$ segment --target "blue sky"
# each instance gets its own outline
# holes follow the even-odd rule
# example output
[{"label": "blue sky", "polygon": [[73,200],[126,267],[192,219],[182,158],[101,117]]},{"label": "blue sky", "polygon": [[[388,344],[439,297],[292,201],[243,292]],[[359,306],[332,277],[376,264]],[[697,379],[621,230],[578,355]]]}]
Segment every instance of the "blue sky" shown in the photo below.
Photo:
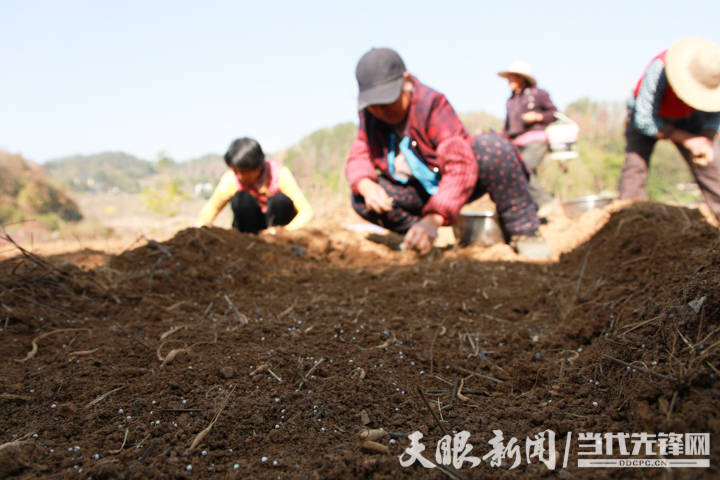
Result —
[{"label": "blue sky", "polygon": [[158,1],[0,0],[0,148],[39,162],[71,154],[121,150],[151,160],[162,150],[181,161],[208,153],[222,153],[234,137],[255,136],[269,153],[285,148],[316,129],[357,119],[354,68],[359,57],[372,46],[389,46],[401,53],[409,70],[427,84],[446,94],[458,112],[482,109],[503,117],[508,84],[495,74],[516,58],[529,61],[541,87],[546,88],[559,109],[580,98],[622,101],[651,57],[678,38],[692,34],[720,43],[720,1],[534,1],[361,1]]}]

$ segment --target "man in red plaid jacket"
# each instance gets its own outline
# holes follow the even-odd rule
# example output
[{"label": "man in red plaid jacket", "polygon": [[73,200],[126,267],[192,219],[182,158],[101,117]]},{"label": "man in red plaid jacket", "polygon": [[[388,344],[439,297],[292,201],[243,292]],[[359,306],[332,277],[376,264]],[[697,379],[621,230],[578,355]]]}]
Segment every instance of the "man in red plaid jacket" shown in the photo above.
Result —
[{"label": "man in red plaid jacket", "polygon": [[361,58],[357,66],[359,125],[357,137],[351,147],[345,169],[352,191],[352,204],[355,211],[367,220],[396,232],[405,234],[404,245],[422,251],[430,250],[440,225],[452,225],[463,205],[488,192],[496,205],[501,226],[506,236],[520,253],[537,258],[547,258],[553,253],[538,233],[539,223],[535,205],[529,193],[526,170],[515,149],[506,138],[491,131],[471,138],[445,96],[424,85],[407,72],[403,60],[394,50],[374,47]]}]

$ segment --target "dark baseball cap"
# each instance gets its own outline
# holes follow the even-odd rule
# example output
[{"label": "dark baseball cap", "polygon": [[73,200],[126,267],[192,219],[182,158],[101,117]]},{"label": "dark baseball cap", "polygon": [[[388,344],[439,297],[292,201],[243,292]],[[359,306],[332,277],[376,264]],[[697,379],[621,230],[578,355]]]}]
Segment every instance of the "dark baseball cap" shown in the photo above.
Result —
[{"label": "dark baseball cap", "polygon": [[362,110],[368,106],[375,105],[385,105],[395,102],[401,94],[403,83],[403,74],[406,70],[405,64],[397,52],[388,48],[373,48],[364,54],[358,62],[356,69],[356,77],[359,89],[358,100],[358,110]]}]

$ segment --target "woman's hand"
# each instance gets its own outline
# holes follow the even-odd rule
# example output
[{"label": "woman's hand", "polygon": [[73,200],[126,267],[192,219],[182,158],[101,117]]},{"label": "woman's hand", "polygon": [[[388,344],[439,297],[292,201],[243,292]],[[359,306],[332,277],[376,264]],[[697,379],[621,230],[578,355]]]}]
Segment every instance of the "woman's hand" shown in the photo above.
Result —
[{"label": "woman's hand", "polygon": [[682,142],[683,146],[693,155],[693,163],[700,166],[705,166],[713,160],[713,153],[712,142],[706,136],[691,136]]},{"label": "woman's hand", "polygon": [[392,206],[393,200],[377,182],[365,177],[358,184],[358,191],[364,198],[366,206],[371,210],[378,213],[388,212],[392,210]]},{"label": "woman's hand", "polygon": [[521,117],[524,123],[528,124],[535,123],[543,121],[544,117],[542,114],[543,113],[531,111],[522,114]]},{"label": "woman's hand", "polygon": [[410,228],[405,236],[403,244],[407,247],[417,250],[422,253],[429,251],[432,247],[434,241],[437,236],[439,226],[442,225],[444,220],[442,216],[438,214],[428,214]]}]

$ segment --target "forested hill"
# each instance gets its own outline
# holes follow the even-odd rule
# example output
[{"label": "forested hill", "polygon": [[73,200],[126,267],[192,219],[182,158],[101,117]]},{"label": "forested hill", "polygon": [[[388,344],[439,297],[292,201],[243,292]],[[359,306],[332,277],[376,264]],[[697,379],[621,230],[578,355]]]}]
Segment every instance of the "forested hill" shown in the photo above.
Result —
[{"label": "forested hill", "polygon": [[77,205],[70,195],[54,184],[41,168],[28,162],[21,155],[15,155],[0,151],[0,225],[5,225],[22,222],[28,220],[36,220],[50,228],[56,228],[59,221],[79,221],[82,217]]},{"label": "forested hill", "polygon": [[50,176],[77,191],[108,191],[113,189],[133,193],[140,192],[140,180],[156,172],[153,163],[122,152],[104,152],[99,154],[70,156],[46,162],[43,166]]}]

